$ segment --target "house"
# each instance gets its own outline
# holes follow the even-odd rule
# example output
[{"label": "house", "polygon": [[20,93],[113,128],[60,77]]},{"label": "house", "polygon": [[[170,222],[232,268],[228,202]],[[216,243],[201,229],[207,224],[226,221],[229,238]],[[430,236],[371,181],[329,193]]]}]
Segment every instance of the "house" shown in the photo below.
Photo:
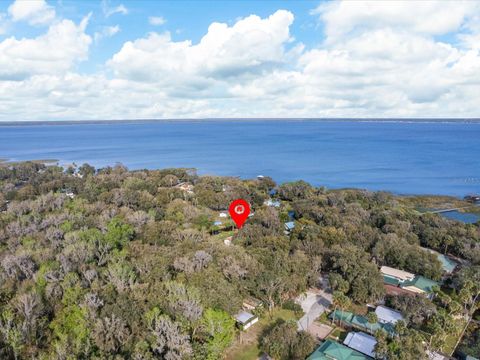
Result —
[{"label": "house", "polygon": [[222,212],[220,214],[219,212],[219,217],[222,218],[227,218],[228,215],[226,214],[228,213]]},{"label": "house", "polygon": [[382,266],[380,270],[382,274],[384,279],[384,283],[397,286],[406,281],[412,280],[415,278],[415,274],[404,271],[386,266]]},{"label": "house", "polygon": [[[433,288],[440,285],[438,282],[426,278],[422,276],[413,274],[405,271],[386,266],[382,266],[380,270],[383,276],[385,288],[387,289],[387,293],[392,294],[401,293],[420,294],[427,295],[429,298],[433,293]],[[401,290],[395,292],[395,288],[400,288]]]},{"label": "house", "polygon": [[321,344],[312,354],[307,357],[307,360],[367,360],[371,359],[371,358],[357,351],[339,343],[335,341],[328,339]]},{"label": "house", "polygon": [[175,187],[189,194],[193,194],[194,193],[193,191],[194,187],[192,184],[185,182],[184,182],[177,184]]},{"label": "house", "polygon": [[378,322],[385,324],[390,324],[394,325],[397,322],[404,319],[403,315],[399,312],[385,306],[378,306],[375,310],[378,320]]},{"label": "house", "polygon": [[295,225],[296,224],[292,221],[288,222],[287,221],[284,225],[285,229],[285,232],[288,233],[292,230],[294,229]]},{"label": "house", "polygon": [[418,294],[427,295],[429,298],[433,293],[434,287],[439,286],[439,283],[437,282],[418,275],[412,280],[406,281],[401,284],[401,288],[410,292]]},{"label": "house", "polygon": [[278,207],[276,208],[280,207],[281,203],[279,200],[275,200],[269,199],[265,201],[264,204],[269,207]]},{"label": "house", "polygon": [[222,222],[220,221],[214,221],[213,225],[216,226],[221,226],[222,224]]},{"label": "house", "polygon": [[465,195],[464,200],[465,200],[469,202],[474,203],[480,202],[480,195],[471,194],[466,196]]},{"label": "house", "polygon": [[251,297],[248,298],[244,300],[242,305],[245,310],[252,311],[263,306],[263,303],[258,299]]},{"label": "house", "polygon": [[380,322],[370,323],[366,317],[361,315],[357,315],[350,312],[339,310],[334,310],[328,317],[333,320],[340,322],[341,324],[345,326],[363,331],[371,334],[375,334],[377,330],[382,330],[390,335],[394,335],[395,333],[394,325],[390,323],[382,323]]},{"label": "house", "polygon": [[247,329],[257,322],[258,322],[258,317],[250,313],[245,311],[242,311],[236,315],[235,318],[236,322],[238,326],[241,330],[245,330]]},{"label": "house", "polygon": [[363,354],[373,358],[375,356],[374,351],[377,341],[374,337],[363,332],[349,332],[343,343],[345,345],[352,349],[356,350]]},{"label": "house", "polygon": [[436,255],[442,266],[443,271],[447,274],[451,274],[455,269],[458,265],[459,264],[448,257],[434,250],[425,248],[423,248],[427,251],[431,253]]}]

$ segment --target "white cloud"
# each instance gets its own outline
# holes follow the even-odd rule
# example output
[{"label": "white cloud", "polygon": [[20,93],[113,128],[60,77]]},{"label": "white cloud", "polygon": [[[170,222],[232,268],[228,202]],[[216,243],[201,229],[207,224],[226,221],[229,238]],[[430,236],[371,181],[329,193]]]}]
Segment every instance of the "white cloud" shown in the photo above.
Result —
[{"label": "white cloud", "polygon": [[110,7],[109,4],[109,0],[102,0],[102,10],[104,14],[104,16],[108,18],[109,17],[113,15],[119,13],[117,14],[127,15],[128,13],[128,9],[122,4],[119,5],[114,7]]},{"label": "white cloud", "polygon": [[94,33],[94,39],[95,43],[97,43],[103,38],[108,38],[113,36],[119,32],[120,32],[120,28],[118,24],[114,26],[105,26],[99,31]]},{"label": "white cloud", "polygon": [[108,64],[113,70],[117,77],[135,81],[142,81],[149,82],[156,81],[173,86],[178,85],[187,85],[196,91],[212,85],[217,80],[259,74],[283,63],[285,55],[285,45],[290,39],[289,27],[293,21],[293,13],[281,10],[264,19],[254,15],[250,16],[239,21],[230,27],[223,23],[213,23],[209,26],[207,34],[203,36],[199,43],[194,45],[189,41],[173,42],[169,33],[160,34],[151,33],[145,38],[125,43],[121,50],[112,57]]},{"label": "white cloud", "polygon": [[[460,3],[455,10],[449,2],[394,2],[395,17],[382,2],[368,3],[348,1],[324,5],[315,11],[327,35],[326,41],[308,49],[292,37],[290,30],[294,15],[282,9],[263,19],[253,14],[232,24],[212,23],[199,42],[173,40],[169,33],[151,33],[141,38],[125,42],[118,52],[112,55],[101,71],[88,75],[75,73],[76,61],[87,58],[91,39],[85,32],[86,20],[78,26],[68,20],[51,26],[44,35],[31,39],[7,39],[0,43],[0,119],[99,119],[244,117],[480,117],[480,55],[478,18],[480,10],[476,3]],[[95,37],[112,35],[119,30],[114,26],[102,28]]]},{"label": "white cloud", "polygon": [[45,0],[36,0],[32,1],[24,0],[16,0],[9,6],[8,11],[13,21],[27,21],[31,25],[43,25],[51,23],[55,17],[55,9],[47,4]]},{"label": "white cloud", "polygon": [[69,20],[64,20],[50,26],[47,33],[36,38],[32,39],[17,39],[13,37],[8,38],[0,42],[0,80],[21,80],[33,75],[56,74],[64,72],[70,69],[78,61],[85,60],[88,55],[88,48],[91,42],[91,38],[84,32],[88,22],[88,17],[87,17],[78,25]]},{"label": "white cloud", "polygon": [[318,14],[325,27],[325,32],[329,41],[335,41],[344,36],[349,35],[356,31],[367,31],[372,29],[389,27],[422,34],[437,35],[445,34],[459,29],[466,19],[479,8],[479,3],[471,1],[443,1],[427,0],[414,2],[398,0],[392,0],[387,2],[368,0],[370,1],[339,1],[323,3],[313,10],[311,14]]},{"label": "white cloud", "polygon": [[153,16],[149,17],[149,23],[154,26],[160,26],[165,24],[166,22],[166,21],[163,17],[159,16]]}]

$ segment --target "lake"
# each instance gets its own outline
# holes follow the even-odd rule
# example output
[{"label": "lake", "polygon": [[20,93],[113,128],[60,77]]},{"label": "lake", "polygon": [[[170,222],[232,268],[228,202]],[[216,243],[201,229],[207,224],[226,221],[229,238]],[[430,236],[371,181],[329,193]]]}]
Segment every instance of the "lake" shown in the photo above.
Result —
[{"label": "lake", "polygon": [[130,169],[180,167],[195,167],[200,174],[230,175],[251,178],[260,174],[271,176],[278,182],[303,179],[315,185],[322,185],[332,188],[354,187],[375,190],[385,190],[402,194],[441,194],[459,196],[480,192],[480,122],[360,121],[288,120],[226,121],[214,120],[193,121],[148,121],[105,123],[0,125],[0,157],[12,160],[45,159],[57,159],[62,163],[88,163],[100,167],[121,162]]},{"label": "lake", "polygon": [[480,221],[480,215],[473,213],[465,213],[454,210],[450,211],[441,213],[441,215],[449,219],[458,221],[471,224],[475,223],[479,221]]}]

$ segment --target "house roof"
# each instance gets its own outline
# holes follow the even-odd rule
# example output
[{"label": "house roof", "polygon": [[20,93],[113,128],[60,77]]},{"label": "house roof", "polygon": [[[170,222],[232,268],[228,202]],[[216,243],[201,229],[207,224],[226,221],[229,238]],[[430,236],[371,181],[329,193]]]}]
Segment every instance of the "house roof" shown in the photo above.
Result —
[{"label": "house roof", "polygon": [[328,315],[331,320],[335,315],[335,320],[338,320],[348,324],[353,327],[364,330],[371,333],[374,333],[378,330],[383,330],[392,335],[395,333],[394,325],[391,323],[382,323],[378,322],[372,323],[369,322],[366,317],[360,315],[356,315],[350,312],[337,310]]},{"label": "house roof", "polygon": [[415,276],[415,274],[401,270],[386,266],[382,266],[380,270],[382,274],[392,277],[396,278],[402,281],[413,279]]},{"label": "house roof", "polygon": [[376,314],[380,322],[396,324],[395,323],[400,320],[404,320],[404,318],[401,313],[390,308],[383,306],[378,306],[375,311]]},{"label": "house roof", "polygon": [[367,360],[370,358],[357,351],[332,340],[327,340],[320,345],[306,360],[327,360],[325,359],[333,360],[331,359],[340,360]]},{"label": "house roof", "polygon": [[440,262],[441,262],[443,270],[448,273],[451,273],[458,265],[458,263],[452,260],[446,256],[442,254],[438,253],[437,257]]},{"label": "house roof", "polygon": [[251,319],[255,318],[255,315],[245,311],[242,311],[235,316],[236,321],[242,324],[244,324],[248,323]]},{"label": "house roof", "polygon": [[279,200],[275,200],[269,199],[265,201],[264,204],[268,206],[274,207],[278,207],[282,204],[281,203]]},{"label": "house roof", "polygon": [[385,275],[383,275],[383,279],[384,283],[388,284],[389,285],[398,286],[400,283],[400,281],[396,278]]},{"label": "house roof", "polygon": [[287,223],[286,221],[285,226],[288,230],[292,230],[295,226],[295,223],[292,221],[288,222]]},{"label": "house roof", "polygon": [[377,341],[374,337],[363,332],[349,332],[343,343],[343,344],[368,356],[374,357],[374,351]]},{"label": "house roof", "polygon": [[448,257],[434,250],[426,248],[422,248],[429,252],[436,255],[442,266],[442,268],[445,272],[450,273],[458,266],[458,263],[454,261]]},{"label": "house roof", "polygon": [[409,281],[406,281],[400,285],[403,288],[410,288],[412,287],[418,289],[422,292],[430,293],[433,292],[433,287],[439,285],[439,283],[435,281],[426,278],[422,276],[416,276],[413,280]]}]

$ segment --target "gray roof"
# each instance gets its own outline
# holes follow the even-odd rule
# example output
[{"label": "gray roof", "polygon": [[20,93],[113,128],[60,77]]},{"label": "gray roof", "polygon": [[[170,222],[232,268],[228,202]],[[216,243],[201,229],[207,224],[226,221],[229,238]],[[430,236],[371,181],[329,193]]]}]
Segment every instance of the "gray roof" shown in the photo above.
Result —
[{"label": "gray roof", "polygon": [[248,323],[251,319],[255,317],[256,316],[246,311],[242,311],[235,316],[236,321],[242,324],[244,324]]},{"label": "gray roof", "polygon": [[401,313],[390,308],[383,306],[378,306],[375,311],[376,314],[378,318],[378,321],[384,323],[390,323],[394,324],[400,320],[404,320],[404,318]]},{"label": "gray roof", "polygon": [[362,332],[349,332],[343,343],[343,344],[366,355],[371,357],[375,357],[374,352],[375,346],[377,342],[374,337]]},{"label": "gray roof", "polygon": [[292,221],[288,222],[286,222],[285,225],[286,229],[291,230],[295,227],[295,223]]}]

